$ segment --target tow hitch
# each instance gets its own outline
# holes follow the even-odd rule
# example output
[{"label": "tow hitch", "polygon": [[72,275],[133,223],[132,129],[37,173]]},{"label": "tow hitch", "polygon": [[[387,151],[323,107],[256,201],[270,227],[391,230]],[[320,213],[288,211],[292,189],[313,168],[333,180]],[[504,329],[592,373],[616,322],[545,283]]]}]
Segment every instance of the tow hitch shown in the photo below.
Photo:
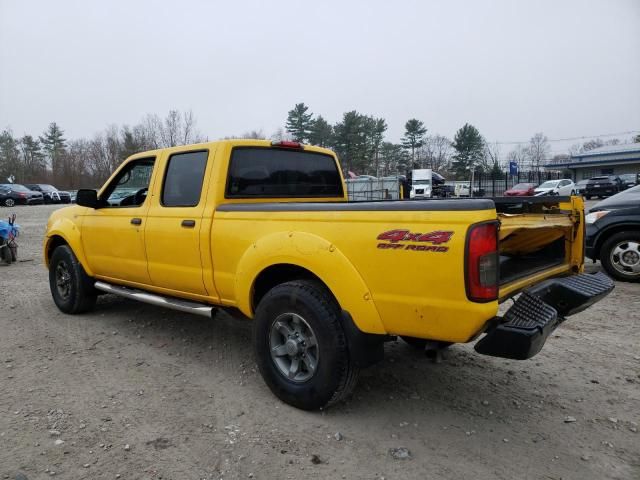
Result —
[{"label": "tow hitch", "polygon": [[610,293],[614,287],[613,281],[603,273],[599,272],[595,274],[580,274],[567,277],[548,280],[523,291],[512,307],[505,313],[504,317],[496,317],[496,322],[476,344],[474,349],[479,353],[492,356],[520,360],[531,358],[540,351],[549,335],[569,316],[582,311],[600,300]]}]

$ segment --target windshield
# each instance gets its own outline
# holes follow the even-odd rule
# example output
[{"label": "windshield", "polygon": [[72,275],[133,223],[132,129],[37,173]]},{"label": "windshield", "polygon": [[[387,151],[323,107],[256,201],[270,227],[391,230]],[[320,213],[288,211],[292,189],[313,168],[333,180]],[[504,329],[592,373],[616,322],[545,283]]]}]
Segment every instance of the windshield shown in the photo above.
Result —
[{"label": "windshield", "polygon": [[627,181],[635,182],[636,180],[636,174],[624,174],[619,176],[623,181]]},{"label": "windshield", "polygon": [[2,185],[3,187],[8,188],[13,191],[20,192],[29,192],[30,190],[22,185],[16,184],[12,184],[8,185]]},{"label": "windshield", "polygon": [[555,180],[557,181],[549,181],[545,182],[538,187],[539,188],[552,188],[556,187],[559,181]]},{"label": "windshield", "polygon": [[431,184],[431,180],[421,179],[417,179],[417,180],[412,181],[413,185],[429,185]]}]

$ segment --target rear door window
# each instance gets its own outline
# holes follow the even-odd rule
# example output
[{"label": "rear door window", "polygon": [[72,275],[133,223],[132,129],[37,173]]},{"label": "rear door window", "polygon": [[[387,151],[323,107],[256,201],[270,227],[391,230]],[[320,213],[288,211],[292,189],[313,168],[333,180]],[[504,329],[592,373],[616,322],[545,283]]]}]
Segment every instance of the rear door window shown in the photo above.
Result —
[{"label": "rear door window", "polygon": [[208,151],[198,151],[174,154],[169,159],[166,171],[162,194],[162,205],[166,207],[194,207],[199,205],[208,155]]},{"label": "rear door window", "polygon": [[226,191],[226,198],[278,198],[343,197],[342,182],[336,162],[332,156],[320,153],[273,148],[247,147],[240,147],[233,150],[230,163]]}]

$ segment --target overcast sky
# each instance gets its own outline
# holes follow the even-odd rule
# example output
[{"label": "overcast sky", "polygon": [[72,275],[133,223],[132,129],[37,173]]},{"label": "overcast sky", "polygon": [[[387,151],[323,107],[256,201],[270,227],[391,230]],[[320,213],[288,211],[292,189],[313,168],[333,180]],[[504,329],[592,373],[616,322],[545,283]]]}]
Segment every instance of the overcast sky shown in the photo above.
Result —
[{"label": "overcast sky", "polygon": [[92,135],[110,124],[134,124],[147,113],[166,114],[169,109],[194,110],[200,132],[211,139],[261,128],[268,136],[284,123],[287,112],[297,102],[304,102],[333,124],[349,109],[385,118],[389,126],[387,139],[398,142],[407,118],[422,119],[430,132],[451,136],[465,121],[474,124],[489,141],[524,141],[540,130],[551,139],[640,130],[640,0],[470,1],[242,1],[57,1],[0,0],[0,129],[10,125],[16,135],[41,132],[51,120],[60,123],[69,138]]}]

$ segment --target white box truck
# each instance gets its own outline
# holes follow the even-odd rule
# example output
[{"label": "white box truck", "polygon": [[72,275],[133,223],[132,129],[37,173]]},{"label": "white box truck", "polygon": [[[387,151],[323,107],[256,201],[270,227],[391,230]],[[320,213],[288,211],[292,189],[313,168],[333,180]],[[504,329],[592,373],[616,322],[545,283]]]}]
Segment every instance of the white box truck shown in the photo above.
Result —
[{"label": "white box truck", "polygon": [[414,169],[412,172],[412,178],[410,194],[410,198],[431,198],[432,194],[432,169]]}]

